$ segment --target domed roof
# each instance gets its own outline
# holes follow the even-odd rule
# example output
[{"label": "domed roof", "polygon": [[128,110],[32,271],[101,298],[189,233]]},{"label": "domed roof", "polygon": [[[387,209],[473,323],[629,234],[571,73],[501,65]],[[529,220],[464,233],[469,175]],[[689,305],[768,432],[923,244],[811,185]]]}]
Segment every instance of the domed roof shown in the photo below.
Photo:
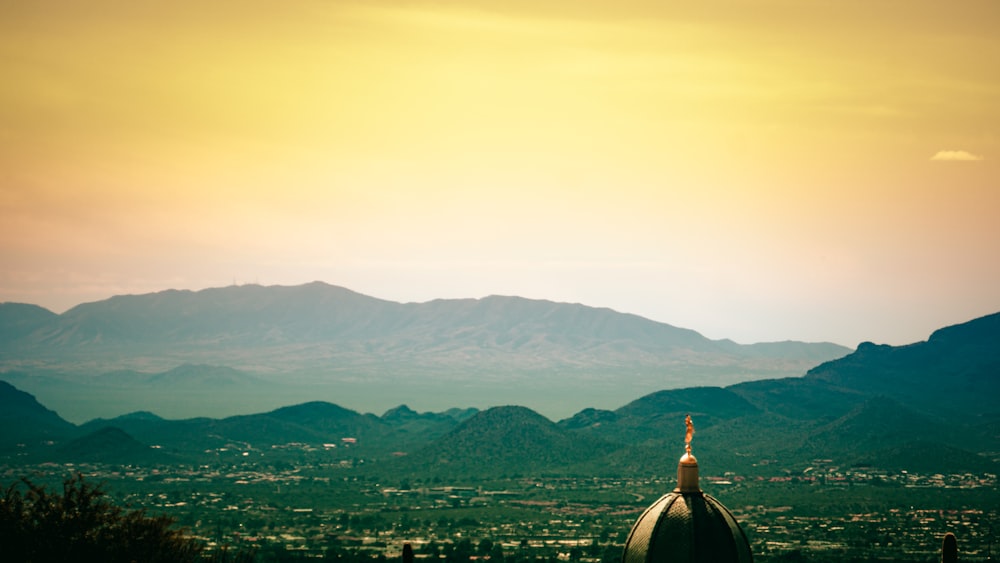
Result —
[{"label": "domed roof", "polygon": [[622,563],[752,563],[752,555],[745,535],[734,517],[726,507],[716,499],[699,489],[697,461],[690,451],[690,442],[693,435],[693,425],[687,416],[686,452],[678,464],[678,485],[675,490],[661,497],[642,514],[633,526],[625,545]]}]

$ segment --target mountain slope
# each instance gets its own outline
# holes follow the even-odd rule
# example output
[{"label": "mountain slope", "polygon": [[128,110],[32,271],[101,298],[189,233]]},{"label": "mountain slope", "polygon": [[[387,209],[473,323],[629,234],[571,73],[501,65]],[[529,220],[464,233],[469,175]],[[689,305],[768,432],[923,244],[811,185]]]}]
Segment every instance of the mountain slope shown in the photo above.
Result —
[{"label": "mountain slope", "polygon": [[389,429],[382,420],[373,415],[359,413],[329,402],[315,401],[277,409],[260,416],[282,421],[319,434],[328,441],[334,441],[344,437],[378,438],[387,434]]},{"label": "mountain slope", "polygon": [[757,464],[774,462],[797,464],[816,458],[835,458],[841,463],[865,463],[880,467],[934,465],[933,461],[915,463],[916,441],[937,445],[924,454],[934,456],[934,450],[955,452],[963,467],[987,467],[1000,449],[998,383],[1000,376],[1000,315],[992,315],[936,331],[928,341],[899,347],[864,344],[854,353],[817,367],[805,376],[744,382],[727,388],[697,387],[661,391],[646,395],[616,410],[585,409],[560,423],[561,427],[621,444],[643,444],[652,450],[635,451],[610,464],[625,467],[635,466],[635,459],[657,461],[657,448],[676,452],[685,413],[694,415],[699,451],[727,467],[749,470]]},{"label": "mountain slope", "polygon": [[382,421],[399,433],[415,437],[416,440],[423,440],[430,441],[440,437],[457,426],[462,421],[473,415],[457,412],[455,416],[444,413],[417,413],[404,404],[385,412],[381,417]]},{"label": "mountain slope", "polygon": [[703,430],[719,422],[752,414],[759,410],[741,396],[729,390],[717,387],[691,387],[679,389],[663,390],[643,396],[613,411],[602,411],[594,409],[586,409],[568,419],[558,422],[561,427],[586,432],[614,442],[630,442],[675,440],[679,428],[683,428],[683,420],[686,415],[692,415],[698,422],[698,428]]},{"label": "mountain slope", "polygon": [[161,451],[139,442],[123,430],[113,427],[105,427],[94,432],[71,440],[61,445],[47,455],[52,459],[76,462],[95,462],[113,464],[144,464],[167,463],[174,461],[172,457]]},{"label": "mountain slope", "polygon": [[864,402],[843,416],[829,423],[821,425],[803,436],[800,444],[786,443],[785,452],[796,448],[798,456],[815,457],[844,456],[866,451],[873,451],[905,443],[918,437],[923,440],[943,443],[950,439],[943,422],[915,412],[894,400],[884,397],[877,397]]},{"label": "mountain slope", "polygon": [[58,315],[46,309],[35,305],[5,302],[0,304],[0,342],[10,342],[20,338],[24,335],[31,334],[42,327],[54,322],[58,319]]},{"label": "mountain slope", "polygon": [[529,409],[517,406],[493,407],[478,413],[441,438],[400,462],[412,471],[426,471],[432,474],[457,476],[469,474],[501,476],[534,474],[555,468],[565,468],[592,460],[614,449],[608,444],[595,440],[584,440],[560,428],[548,419]]},{"label": "mountain slope", "polygon": [[[641,366],[680,367],[694,365],[725,369],[798,370],[846,353],[848,349],[831,344],[772,343],[764,347],[709,340],[696,332],[628,314],[574,304],[500,296],[472,299],[437,300],[424,303],[396,303],[365,296],[346,289],[317,282],[300,286],[239,286],[192,291],[171,290],[152,294],[120,296],[75,307],[60,315],[37,319],[0,346],[4,353],[51,358],[100,355],[105,369],[132,369],[143,360],[143,366],[158,358],[164,369],[180,355],[187,355],[189,362],[236,366],[232,360],[237,357],[242,365],[262,365],[286,370],[333,358],[351,365],[408,363],[419,366],[483,368],[483,363],[526,369],[560,366],[608,367]],[[8,314],[0,309],[0,327],[17,327],[15,319],[25,316],[13,310]],[[128,349],[141,356],[130,365],[119,353]]]},{"label": "mountain slope", "polygon": [[31,395],[18,389],[4,381],[0,381],[0,451],[8,451],[15,448],[20,444],[29,449],[38,446],[40,442],[64,439],[74,433],[75,427],[53,411],[43,406]]},{"label": "mountain slope", "polygon": [[364,415],[328,402],[315,401],[281,408],[269,412],[228,417],[219,419],[201,418],[178,420],[166,420],[154,415],[135,413],[109,420],[97,419],[80,426],[81,431],[92,432],[109,426],[121,429],[142,442],[159,445],[172,452],[187,452],[193,454],[235,443],[261,449],[289,443],[307,443],[315,445],[326,443],[338,443],[347,436],[375,447],[391,448],[393,441],[389,427],[373,415]]},{"label": "mountain slope", "polygon": [[873,395],[883,395],[912,404],[926,410],[966,415],[970,412],[1000,412],[995,400],[1000,394],[1000,312],[935,331],[927,341],[899,347],[862,343],[856,351],[842,358],[821,364],[807,373],[805,380],[823,382]]}]

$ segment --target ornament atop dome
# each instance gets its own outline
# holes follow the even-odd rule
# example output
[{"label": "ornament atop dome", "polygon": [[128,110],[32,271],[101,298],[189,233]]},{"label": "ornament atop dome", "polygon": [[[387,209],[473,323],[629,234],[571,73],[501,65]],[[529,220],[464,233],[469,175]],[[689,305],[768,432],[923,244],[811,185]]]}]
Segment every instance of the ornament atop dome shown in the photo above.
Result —
[{"label": "ornament atop dome", "polygon": [[680,459],[678,465],[678,485],[674,492],[687,493],[700,493],[701,491],[699,484],[698,471],[698,463],[696,458],[691,452],[691,443],[695,429],[690,415],[687,415],[685,421],[686,426],[685,443],[685,453]]},{"label": "ornament atop dome", "polygon": [[752,563],[753,559],[748,540],[731,512],[714,497],[701,491],[698,481],[698,464],[691,451],[691,443],[694,433],[694,426],[689,414],[686,418],[685,451],[678,464],[678,486],[671,492],[666,494],[646,509],[633,526],[626,541],[621,563]]},{"label": "ornament atop dome", "polygon": [[690,444],[692,440],[694,433],[694,428],[690,414],[688,414],[685,419],[686,431],[685,442],[686,446],[686,450],[689,454],[691,450]]}]

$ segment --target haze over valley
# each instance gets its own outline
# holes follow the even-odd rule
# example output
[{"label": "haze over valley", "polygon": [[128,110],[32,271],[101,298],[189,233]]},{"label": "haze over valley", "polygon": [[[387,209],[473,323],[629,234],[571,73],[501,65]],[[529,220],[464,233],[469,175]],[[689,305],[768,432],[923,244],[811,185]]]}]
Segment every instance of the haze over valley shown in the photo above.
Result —
[{"label": "haze over valley", "polygon": [[367,296],[339,287],[317,282],[298,286],[233,286],[192,292],[171,290],[152,294],[123,296],[77,306],[60,315],[28,304],[0,304],[0,366],[8,380],[41,397],[73,421],[113,416],[134,410],[153,410],[167,417],[243,414],[319,397],[376,413],[405,402],[423,410],[440,410],[457,406],[527,405],[554,418],[568,416],[582,407],[617,408],[642,393],[695,385],[726,385],[743,381],[803,374],[816,364],[848,354],[850,349],[831,343],[778,342],[741,345],[729,340],[711,340],[694,331],[607,309],[506,296],[402,304]]},{"label": "haze over valley", "polygon": [[[647,455],[671,457],[679,420],[689,413],[698,418],[703,443],[700,449],[728,469],[751,470],[762,459],[775,456],[785,468],[805,468],[814,458],[833,457],[844,463],[894,469],[919,467],[980,472],[995,470],[1000,459],[995,398],[1000,391],[997,369],[1000,364],[1000,312],[934,332],[927,341],[899,347],[866,343],[844,357],[822,363],[801,376],[763,379],[722,386],[703,383],[636,396],[617,408],[579,407],[571,416],[550,419],[520,404],[478,409],[466,403],[435,413],[400,404],[378,415],[359,412],[349,402],[314,399],[264,412],[170,420],[155,412],[141,411],[74,425],[18,387],[31,378],[4,378],[0,401],[5,407],[2,451],[27,456],[24,461],[71,460],[80,455],[95,461],[108,461],[109,456],[138,456],[139,462],[167,454],[193,460],[229,443],[245,443],[261,450],[293,443],[337,443],[345,436],[386,465],[398,453],[407,453],[406,472],[496,474],[551,471],[593,473],[641,471]],[[201,370],[193,366],[147,377],[142,384],[154,395],[164,386],[199,385],[199,379],[226,374],[224,370]],[[248,387],[255,384],[230,371],[233,383]],[[135,372],[121,372],[106,377],[139,377]],[[944,460],[926,452],[949,452]],[[148,450],[153,443],[163,450]]]}]

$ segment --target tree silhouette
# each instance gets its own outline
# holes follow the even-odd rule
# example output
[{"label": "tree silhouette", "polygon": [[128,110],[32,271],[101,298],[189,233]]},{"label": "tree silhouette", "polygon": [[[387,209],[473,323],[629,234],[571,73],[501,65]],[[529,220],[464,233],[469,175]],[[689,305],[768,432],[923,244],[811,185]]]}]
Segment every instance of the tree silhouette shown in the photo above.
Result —
[{"label": "tree silhouette", "polygon": [[84,481],[81,474],[64,480],[61,493],[51,492],[25,478],[5,489],[0,497],[0,544],[3,548],[4,560],[16,562],[79,561],[101,561],[109,563],[141,561],[152,563],[164,562],[225,561],[252,561],[252,554],[238,553],[231,558],[224,550],[203,558],[204,545],[173,527],[174,520],[166,516],[148,516],[144,510],[127,511],[107,501],[103,490]]}]

